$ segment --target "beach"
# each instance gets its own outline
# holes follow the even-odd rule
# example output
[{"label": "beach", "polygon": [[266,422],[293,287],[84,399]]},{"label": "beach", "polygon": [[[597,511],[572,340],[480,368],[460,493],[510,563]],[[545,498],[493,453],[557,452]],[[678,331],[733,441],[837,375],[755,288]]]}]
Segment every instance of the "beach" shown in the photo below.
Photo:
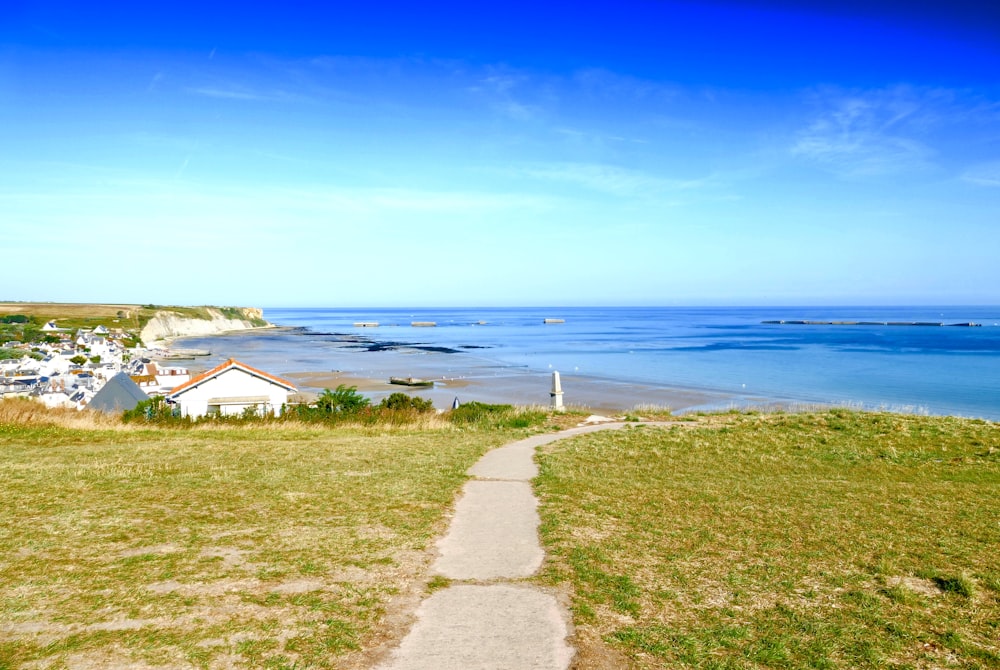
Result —
[{"label": "beach", "polygon": [[[404,392],[431,399],[438,408],[450,408],[456,398],[461,402],[473,401],[491,403],[522,405],[550,405],[551,376],[539,373],[504,374],[486,378],[434,378],[434,386],[430,388],[407,387],[388,383],[387,378],[360,377],[345,373],[305,372],[293,372],[284,375],[305,391],[317,391],[342,385],[351,386],[376,399],[394,392]],[[564,403],[569,406],[612,414],[641,409],[669,409],[673,412],[726,407],[738,402],[733,397],[687,389],[673,389],[569,375],[561,377]]]},{"label": "beach", "polygon": [[[546,406],[550,403],[551,373],[503,365],[482,357],[461,353],[420,349],[405,344],[373,345],[360,352],[355,348],[359,339],[349,336],[338,346],[325,342],[313,342],[313,360],[303,360],[287,342],[308,338],[310,334],[289,328],[224,333],[208,338],[177,338],[170,343],[171,364],[178,364],[174,351],[210,351],[210,355],[185,360],[192,373],[206,370],[228,358],[233,357],[292,381],[304,396],[310,397],[326,389],[343,385],[356,388],[376,402],[392,393],[401,392],[431,399],[437,408],[450,408],[454,401]],[[720,408],[766,402],[765,398],[741,399],[730,394],[605,379],[583,375],[560,373],[566,406],[613,414],[640,408],[669,409],[673,411]],[[410,377],[433,382],[433,387],[410,387],[389,383],[390,377]],[[323,362],[330,366],[318,369]]]},{"label": "beach", "polygon": [[[429,397],[438,408],[450,408],[454,400],[548,406],[552,371],[560,372],[565,404],[616,414],[640,407],[661,407],[677,412],[751,407],[846,406],[854,408],[999,419],[1000,409],[1000,308],[888,308],[581,308],[269,309],[264,314],[277,328],[174,340],[174,348],[208,350],[212,355],[187,361],[193,372],[209,368],[231,357],[292,381],[306,394],[341,385],[354,386],[377,402],[393,391]],[[788,323],[792,319],[826,321],[982,323],[978,328]],[[434,388],[413,388],[388,384],[391,377],[433,380]],[[412,323],[434,322],[435,327],[412,327]],[[371,328],[354,325],[361,322],[380,324]]]}]

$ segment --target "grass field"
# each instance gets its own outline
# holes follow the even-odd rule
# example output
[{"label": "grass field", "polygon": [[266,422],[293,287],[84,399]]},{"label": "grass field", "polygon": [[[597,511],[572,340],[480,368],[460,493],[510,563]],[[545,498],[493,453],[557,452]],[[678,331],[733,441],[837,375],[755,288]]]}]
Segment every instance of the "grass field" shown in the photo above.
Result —
[{"label": "grass field", "polygon": [[[578,668],[1000,668],[1000,428],[984,421],[833,411],[811,414],[688,416],[670,428],[634,427],[552,443],[539,455],[542,536],[550,556],[536,582],[562,590],[572,599]],[[0,668],[365,668],[403,634],[419,599],[440,584],[426,579],[431,547],[469,467],[486,450],[526,435],[490,418],[458,427],[433,416],[414,426],[312,427],[297,423],[176,429],[144,427],[88,412],[48,411],[25,400],[0,405]],[[549,416],[542,430],[574,424],[581,415]]]},{"label": "grass field", "polygon": [[512,431],[459,430],[453,427],[361,430],[275,426],[259,428],[134,429],[104,420],[105,427],[71,428],[36,423],[5,423],[0,421],[0,668],[186,668],[364,668],[381,643],[398,635],[395,610],[409,611],[423,591],[429,545],[443,529],[443,516],[466,478],[464,472],[486,449],[525,434]]},{"label": "grass field", "polygon": [[1000,429],[994,424],[971,420],[833,411],[799,415],[723,415],[668,429],[634,428],[552,443],[541,456],[542,535],[550,556],[539,581],[571,591],[581,668],[1000,668]]}]

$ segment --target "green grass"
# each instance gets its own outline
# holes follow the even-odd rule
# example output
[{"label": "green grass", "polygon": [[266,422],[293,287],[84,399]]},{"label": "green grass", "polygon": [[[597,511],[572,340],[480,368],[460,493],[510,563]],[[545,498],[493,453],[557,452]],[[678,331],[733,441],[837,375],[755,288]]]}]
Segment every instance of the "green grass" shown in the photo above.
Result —
[{"label": "green grass", "polygon": [[380,626],[394,595],[423,591],[429,544],[444,528],[443,516],[465,479],[465,471],[486,449],[519,437],[524,432],[438,429],[376,430],[284,427],[176,430],[114,428],[89,430],[7,424],[0,427],[0,667],[141,666],[328,668],[355,664],[386,631]]},{"label": "green grass", "polygon": [[539,581],[572,589],[580,667],[819,668],[1000,668],[1000,564],[996,558],[1000,542],[1000,427],[973,420],[832,411],[805,415],[732,415],[701,417],[697,423],[661,429],[642,427],[591,435],[551,444],[540,457],[542,536],[550,555]]}]

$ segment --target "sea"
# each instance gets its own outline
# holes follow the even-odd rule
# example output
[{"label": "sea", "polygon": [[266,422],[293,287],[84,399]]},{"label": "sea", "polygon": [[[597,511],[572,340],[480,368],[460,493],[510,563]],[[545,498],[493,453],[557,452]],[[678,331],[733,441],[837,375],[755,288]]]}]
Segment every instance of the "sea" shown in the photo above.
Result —
[{"label": "sea", "polygon": [[[711,394],[719,405],[738,406],[757,404],[829,405],[1000,420],[1000,307],[673,307],[381,308],[267,308],[264,317],[284,329],[249,333],[238,338],[191,338],[183,346],[210,348],[219,359],[230,355],[277,372],[345,370],[360,375],[385,373],[365,368],[372,352],[422,355],[420,371],[445,363],[454,376],[552,373],[622,384],[688,389]],[[414,327],[413,322],[432,322],[434,327]],[[358,327],[361,322],[378,323],[377,327]]]}]

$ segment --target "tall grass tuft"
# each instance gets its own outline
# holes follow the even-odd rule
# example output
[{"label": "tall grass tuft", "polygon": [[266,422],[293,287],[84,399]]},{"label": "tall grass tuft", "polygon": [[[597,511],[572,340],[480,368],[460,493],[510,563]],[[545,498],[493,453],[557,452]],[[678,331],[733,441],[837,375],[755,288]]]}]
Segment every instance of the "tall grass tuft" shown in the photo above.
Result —
[{"label": "tall grass tuft", "polygon": [[446,416],[454,425],[484,429],[511,428],[528,428],[540,425],[548,419],[548,413],[536,407],[516,407],[505,404],[489,404],[477,402],[469,402],[449,412]]},{"label": "tall grass tuft", "polygon": [[0,401],[0,425],[27,426],[38,426],[84,429],[104,429],[121,427],[121,421],[117,415],[110,415],[100,412],[62,408],[50,408],[39,402],[26,398],[6,398]]}]

